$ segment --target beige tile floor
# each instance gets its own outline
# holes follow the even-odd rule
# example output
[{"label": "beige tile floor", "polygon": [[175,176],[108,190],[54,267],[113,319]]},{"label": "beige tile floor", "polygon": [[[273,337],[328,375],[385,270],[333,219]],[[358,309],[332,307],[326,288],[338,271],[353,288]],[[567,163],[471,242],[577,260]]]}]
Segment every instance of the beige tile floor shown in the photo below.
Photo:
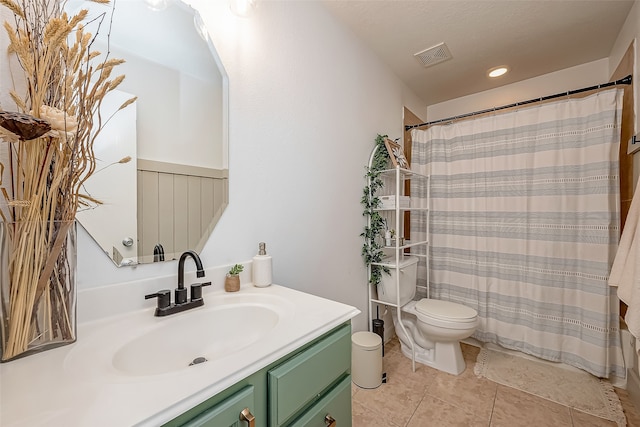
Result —
[{"label": "beige tile floor", "polygon": [[[517,427],[521,426],[582,427],[616,426],[614,422],[608,421],[508,387],[503,386],[483,378],[476,377],[473,371],[479,348],[462,344],[467,370],[457,377],[416,363],[416,371],[412,372],[411,361],[400,353],[399,342],[395,339],[385,345],[384,369],[388,377],[388,382],[375,389],[362,389],[352,384],[352,401],[353,427],[447,427],[451,426],[470,427]],[[633,405],[624,389],[615,389],[623,405],[628,427],[640,427],[640,413]]]}]

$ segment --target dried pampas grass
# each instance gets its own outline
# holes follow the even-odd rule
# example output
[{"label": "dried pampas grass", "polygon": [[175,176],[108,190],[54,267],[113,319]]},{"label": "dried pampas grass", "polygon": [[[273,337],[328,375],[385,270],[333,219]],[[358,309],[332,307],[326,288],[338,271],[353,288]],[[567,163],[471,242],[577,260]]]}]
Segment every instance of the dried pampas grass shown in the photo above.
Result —
[{"label": "dried pampas grass", "polygon": [[[0,123],[0,144],[6,144],[6,156],[0,157],[0,194],[0,216],[4,224],[0,237],[6,243],[0,250],[7,250],[8,272],[4,264],[0,283],[9,280],[8,301],[3,287],[0,302],[4,319],[2,327],[2,361],[10,360],[47,342],[75,341],[74,310],[75,287],[67,237],[69,230],[73,229],[78,206],[93,198],[80,194],[84,183],[96,170],[93,143],[105,123],[99,113],[103,98],[119,85],[125,76],[110,77],[122,60],[103,57],[93,49],[94,36],[86,31],[83,23],[87,16],[86,10],[70,17],[62,10],[62,6],[57,0],[0,0],[0,5],[9,9],[14,15],[14,21],[3,23],[9,38],[8,52],[23,71],[21,75],[12,77],[17,87],[9,93],[19,114],[32,118],[34,123],[45,121],[50,128],[42,134],[17,134],[11,126]],[[109,0],[92,0],[98,3],[109,3]]]}]

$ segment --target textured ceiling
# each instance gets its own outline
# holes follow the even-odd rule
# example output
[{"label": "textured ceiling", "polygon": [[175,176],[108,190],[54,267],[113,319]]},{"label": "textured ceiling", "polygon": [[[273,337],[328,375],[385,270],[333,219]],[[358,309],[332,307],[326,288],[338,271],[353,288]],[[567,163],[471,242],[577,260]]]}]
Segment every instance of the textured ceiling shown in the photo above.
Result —
[{"label": "textured ceiling", "polygon": [[[503,0],[499,1],[423,0],[322,0],[334,17],[344,23],[367,45],[428,105],[486,90],[588,62],[608,57],[618,34],[632,6],[634,1],[597,0]],[[445,41],[454,59],[425,68],[414,58],[414,54]],[[511,72],[501,78],[490,80],[486,77],[487,70],[495,66],[507,64]]]}]

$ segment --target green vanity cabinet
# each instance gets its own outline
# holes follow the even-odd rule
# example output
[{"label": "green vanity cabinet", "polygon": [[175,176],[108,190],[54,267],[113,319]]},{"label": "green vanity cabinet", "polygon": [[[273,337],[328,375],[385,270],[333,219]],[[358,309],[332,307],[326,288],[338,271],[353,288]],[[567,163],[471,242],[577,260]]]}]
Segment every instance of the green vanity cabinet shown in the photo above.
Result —
[{"label": "green vanity cabinet", "polygon": [[350,359],[343,356],[350,353],[350,328],[343,328],[317,342],[311,347],[289,359],[268,372],[269,401],[269,427],[276,427],[286,426],[312,403],[322,397],[325,392],[334,384],[349,376],[350,366]]},{"label": "green vanity cabinet", "polygon": [[255,427],[325,427],[330,426],[351,427],[351,379],[350,375],[351,347],[351,323],[345,323],[221,392],[164,425],[164,427],[219,427],[242,426],[253,427],[241,413],[246,407],[255,419]]},{"label": "green vanity cabinet", "polygon": [[249,425],[246,421],[241,421],[241,414],[246,408],[255,418],[255,426],[267,426],[266,420],[267,412],[265,399],[266,393],[266,375],[265,371],[260,371],[237,383],[163,425],[163,427],[245,427]]},{"label": "green vanity cabinet", "polygon": [[248,422],[254,416],[250,411],[255,409],[254,400],[254,386],[248,385],[228,398],[199,414],[194,418],[182,425],[186,427],[236,427]]},{"label": "green vanity cabinet", "polygon": [[349,376],[344,378],[330,390],[308,410],[291,424],[290,427],[334,427],[351,426],[351,378]]}]

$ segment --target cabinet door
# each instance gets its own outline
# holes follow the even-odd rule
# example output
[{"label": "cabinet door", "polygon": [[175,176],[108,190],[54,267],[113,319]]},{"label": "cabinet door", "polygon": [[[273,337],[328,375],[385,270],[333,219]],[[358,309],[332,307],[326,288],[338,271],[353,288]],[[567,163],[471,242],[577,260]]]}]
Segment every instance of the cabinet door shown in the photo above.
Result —
[{"label": "cabinet door", "polygon": [[294,418],[323,394],[327,388],[349,373],[351,361],[351,355],[350,325],[345,325],[330,335],[322,339],[310,347],[268,372],[269,427],[278,427],[286,425]]},{"label": "cabinet door", "polygon": [[303,415],[291,424],[290,427],[351,427],[352,423],[351,406],[351,376],[345,376],[345,378],[328,392]]},{"label": "cabinet door", "polygon": [[247,408],[251,412],[254,407],[254,388],[251,384],[214,406],[201,413],[183,425],[185,427],[241,427],[252,426],[246,421],[241,420],[241,412]]}]

